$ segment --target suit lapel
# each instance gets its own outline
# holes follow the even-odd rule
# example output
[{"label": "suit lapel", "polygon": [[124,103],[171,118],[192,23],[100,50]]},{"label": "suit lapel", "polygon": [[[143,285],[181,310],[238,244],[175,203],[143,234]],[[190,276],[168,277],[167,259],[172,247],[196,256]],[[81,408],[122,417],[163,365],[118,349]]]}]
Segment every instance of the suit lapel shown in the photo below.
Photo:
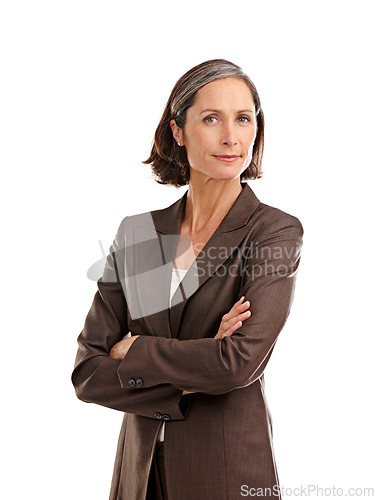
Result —
[{"label": "suit lapel", "polygon": [[[177,338],[180,330],[180,321],[187,302],[192,295],[197,292],[210,276],[215,273],[218,269],[232,254],[239,245],[250,229],[250,217],[260,202],[250,187],[246,182],[241,182],[243,189],[218,227],[189,269],[172,298],[171,307],[162,311],[165,321],[169,323],[168,336]],[[151,212],[155,229],[158,235],[165,279],[161,279],[161,294],[169,298],[172,269],[179,233],[186,203],[187,190],[182,197],[173,204],[165,209]]]}]

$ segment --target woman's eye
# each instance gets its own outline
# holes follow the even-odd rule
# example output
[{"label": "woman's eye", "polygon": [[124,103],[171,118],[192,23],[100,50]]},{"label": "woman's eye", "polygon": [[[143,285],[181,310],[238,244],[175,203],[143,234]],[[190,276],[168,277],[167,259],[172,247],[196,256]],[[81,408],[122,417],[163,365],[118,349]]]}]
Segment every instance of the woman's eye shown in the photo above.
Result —
[{"label": "woman's eye", "polygon": [[209,120],[215,120],[216,118],[211,116],[207,116],[209,117],[204,118],[204,122],[205,121],[209,123],[213,123],[213,122]]},{"label": "woman's eye", "polygon": [[[251,119],[247,116],[240,116],[239,119],[241,123],[250,123],[251,121]],[[207,116],[209,117],[206,117],[202,120],[208,123],[215,123],[213,122],[217,119],[216,118],[212,116]]]}]

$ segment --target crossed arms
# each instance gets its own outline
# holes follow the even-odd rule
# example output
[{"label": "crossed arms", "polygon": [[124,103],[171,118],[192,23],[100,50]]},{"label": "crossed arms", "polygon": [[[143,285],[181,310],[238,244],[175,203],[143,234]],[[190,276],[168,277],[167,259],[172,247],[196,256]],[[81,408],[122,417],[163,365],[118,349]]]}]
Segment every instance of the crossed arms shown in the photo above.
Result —
[{"label": "crossed arms", "polygon": [[[232,335],[222,339],[206,338],[188,340],[142,335],[133,342],[123,360],[112,359],[109,355],[112,346],[123,339],[128,332],[126,299],[120,281],[109,282],[97,281],[98,288],[85,321],[84,327],[77,340],[79,346],[71,379],[79,399],[118,410],[155,418],[155,411],[169,414],[171,420],[185,419],[189,395],[182,397],[183,391],[220,395],[251,384],[261,376],[269,359],[277,338],[287,319],[293,299],[297,271],[300,261],[303,233],[303,227],[298,219],[286,214],[284,218],[269,223],[267,229],[263,228],[257,254],[251,258],[251,267],[255,272],[247,275],[236,300],[243,295],[251,302],[252,316]],[[106,270],[114,271],[116,266],[115,258],[118,242],[116,237],[107,260]],[[142,379],[142,386],[128,386],[129,379]]]}]

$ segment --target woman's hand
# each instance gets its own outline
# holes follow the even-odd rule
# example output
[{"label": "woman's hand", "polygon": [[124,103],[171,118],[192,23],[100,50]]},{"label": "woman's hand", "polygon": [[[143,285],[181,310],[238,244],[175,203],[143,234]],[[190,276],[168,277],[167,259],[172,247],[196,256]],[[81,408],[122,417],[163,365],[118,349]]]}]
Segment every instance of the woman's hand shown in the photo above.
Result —
[{"label": "woman's hand", "polygon": [[222,321],[218,331],[214,338],[217,339],[221,339],[227,336],[231,336],[236,330],[242,326],[242,322],[250,317],[252,311],[247,310],[250,305],[250,301],[242,302],[245,297],[243,295],[240,300],[236,302],[229,312],[222,317]]},{"label": "woman's hand", "polygon": [[[229,312],[222,317],[222,320],[218,331],[214,338],[217,339],[221,339],[226,336],[230,336],[241,326],[243,321],[250,317],[251,313],[248,309],[250,305],[250,301],[242,302],[245,297],[243,295],[240,300],[236,302]],[[114,345],[111,349],[109,356],[114,359],[123,360],[130,347],[139,335],[134,335],[136,336],[127,337]],[[182,395],[193,393],[195,391],[183,391]]]},{"label": "woman's hand", "polygon": [[136,336],[127,337],[117,343],[112,347],[110,352],[109,355],[111,358],[119,360],[123,360],[133,342],[140,336],[138,335],[134,335]]},{"label": "woman's hand", "polygon": [[[250,305],[249,301],[242,303],[244,296],[237,302],[236,302],[229,312],[222,317],[222,321],[218,331],[214,338],[217,339],[221,339],[226,336],[230,336],[241,326],[243,321],[250,317],[251,311],[247,310]],[[193,392],[183,391],[183,395],[188,394]]]},{"label": "woman's hand", "polygon": [[[132,344],[136,339],[140,335],[134,335],[136,336],[127,337],[124,339],[115,344],[114,345],[111,349],[109,355],[112,359],[123,360],[126,355]],[[187,391],[183,391],[183,395],[193,393],[188,391]]]}]

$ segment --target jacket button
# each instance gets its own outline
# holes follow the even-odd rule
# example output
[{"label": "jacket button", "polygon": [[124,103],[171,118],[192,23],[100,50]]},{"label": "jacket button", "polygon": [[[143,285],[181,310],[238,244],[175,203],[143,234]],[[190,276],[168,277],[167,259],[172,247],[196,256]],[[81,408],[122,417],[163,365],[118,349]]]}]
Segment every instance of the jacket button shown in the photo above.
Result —
[{"label": "jacket button", "polygon": [[142,387],[144,384],[143,380],[141,378],[137,378],[136,381],[137,388],[138,387]]},{"label": "jacket button", "polygon": [[164,420],[170,420],[170,416],[168,414],[164,414],[163,417]]},{"label": "jacket button", "polygon": [[128,381],[128,385],[131,387],[134,387],[136,384],[136,382],[134,378],[133,378]]},{"label": "jacket button", "polygon": [[162,419],[163,417],[161,413],[160,412],[156,412],[155,415],[156,418],[158,419]]}]

